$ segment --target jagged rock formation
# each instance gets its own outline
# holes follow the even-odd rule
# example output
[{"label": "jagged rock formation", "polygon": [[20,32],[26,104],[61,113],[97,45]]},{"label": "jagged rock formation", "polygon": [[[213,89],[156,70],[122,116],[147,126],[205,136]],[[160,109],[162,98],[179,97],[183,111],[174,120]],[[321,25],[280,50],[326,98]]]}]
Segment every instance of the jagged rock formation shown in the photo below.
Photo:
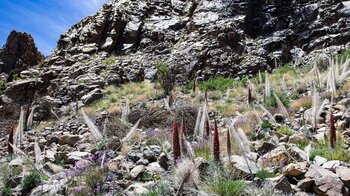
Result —
[{"label": "jagged rock formation", "polygon": [[[29,79],[36,78],[40,88],[36,89],[36,97],[44,99],[43,103],[51,103],[52,107],[67,109],[69,104],[74,104],[90,92],[98,92],[107,85],[117,85],[132,81],[141,81],[145,79],[155,79],[156,71],[155,63],[159,60],[165,61],[176,75],[177,82],[184,83],[196,77],[202,80],[210,76],[221,75],[235,77],[254,74],[259,71],[270,70],[276,66],[295,61],[301,64],[307,64],[315,60],[319,54],[329,54],[340,51],[348,46],[350,39],[349,27],[350,1],[331,0],[311,1],[299,0],[287,1],[279,0],[269,1],[247,0],[221,0],[217,1],[201,0],[184,1],[176,0],[169,1],[159,0],[152,1],[138,0],[112,0],[101,8],[99,12],[84,19],[75,25],[60,37],[57,47],[54,52],[45,61],[42,68],[38,70],[27,70],[21,72],[21,79]],[[22,105],[14,95],[19,93],[7,91],[3,97],[3,102]],[[104,96],[100,93],[98,97]]]},{"label": "jagged rock formation", "polygon": [[44,59],[44,57],[37,49],[34,42],[33,38],[28,34],[24,32],[20,32],[12,31],[8,37],[6,43],[0,51],[0,73],[3,72],[7,73],[14,72],[18,72],[23,70],[29,67],[36,65]]},{"label": "jagged rock formation", "polygon": [[290,1],[277,0],[273,1],[241,0],[227,0],[213,1],[205,0],[181,1],[177,0],[167,1],[160,0],[152,1],[135,0],[127,1],[122,0],[118,1],[114,0],[104,5],[98,13],[84,19],[60,37],[53,61],[48,64],[72,65],[79,55],[81,59],[83,54],[104,53],[108,55],[124,56],[124,63],[145,69],[146,77],[153,77],[155,60],[164,60],[178,71],[178,81],[184,82],[196,75],[203,76],[204,74],[234,76],[253,74],[260,70],[270,69],[274,67],[275,60],[279,64],[291,62],[294,56],[300,56],[319,49],[323,49],[332,46],[340,46],[346,44],[350,41],[348,15],[349,2],[337,0],[307,1],[298,0]]}]

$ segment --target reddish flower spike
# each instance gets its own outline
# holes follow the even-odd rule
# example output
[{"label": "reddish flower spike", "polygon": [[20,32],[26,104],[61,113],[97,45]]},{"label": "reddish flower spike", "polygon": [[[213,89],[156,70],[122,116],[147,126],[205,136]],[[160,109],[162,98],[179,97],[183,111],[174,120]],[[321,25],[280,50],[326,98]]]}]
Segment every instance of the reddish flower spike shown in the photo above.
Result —
[{"label": "reddish flower spike", "polygon": [[176,120],[174,120],[172,134],[172,140],[173,150],[173,154],[175,165],[177,160],[181,155],[181,151],[180,147],[179,136],[178,125]]},{"label": "reddish flower spike", "polygon": [[330,114],[330,146],[333,148],[335,144],[336,140],[336,135],[334,122],[333,113],[331,109]]},{"label": "reddish flower spike", "polygon": [[226,140],[227,142],[227,153],[230,158],[231,152],[231,143],[230,136],[229,127],[227,130]]},{"label": "reddish flower spike", "polygon": [[220,146],[218,132],[217,123],[215,119],[215,124],[213,138],[213,156],[215,161],[220,161]]}]

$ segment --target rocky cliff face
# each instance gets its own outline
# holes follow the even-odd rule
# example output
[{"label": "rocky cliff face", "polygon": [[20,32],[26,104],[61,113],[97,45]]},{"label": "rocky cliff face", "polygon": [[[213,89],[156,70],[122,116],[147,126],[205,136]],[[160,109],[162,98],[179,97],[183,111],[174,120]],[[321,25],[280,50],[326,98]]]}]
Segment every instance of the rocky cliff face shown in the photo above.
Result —
[{"label": "rocky cliff face", "polygon": [[253,74],[259,70],[272,69],[275,65],[275,60],[279,64],[291,62],[293,58],[306,55],[313,51],[334,46],[343,46],[349,42],[349,2],[337,0],[307,1],[300,0],[288,1],[279,0],[271,1],[243,0],[221,0],[217,1],[201,0],[186,1],[174,0],[170,1],[158,0],[153,1],[131,0],[113,0],[104,5],[98,13],[84,19],[61,36],[54,54],[55,60],[49,64],[73,65],[78,55],[81,59],[84,54],[104,53],[110,55],[124,56],[124,63],[135,65],[146,70],[146,76],[152,78],[154,71],[154,61],[163,60],[178,71],[178,81],[183,82],[198,75],[203,76],[204,74],[234,76]]},{"label": "rocky cliff face", "polygon": [[0,73],[3,72],[7,73],[14,72],[18,72],[23,70],[29,67],[36,65],[45,58],[37,49],[34,42],[33,38],[29,34],[20,32],[12,31],[8,37],[6,43],[0,51]]},{"label": "rocky cliff face", "polygon": [[[156,70],[155,65],[158,60],[166,62],[176,75],[177,82],[184,83],[196,77],[201,81],[209,76],[222,75],[232,77],[239,77],[245,75],[253,75],[259,71],[270,70],[276,66],[294,61],[298,64],[308,64],[318,58],[320,54],[333,54],[347,48],[350,40],[350,1],[330,0],[313,1],[297,0],[289,1],[279,0],[269,1],[247,0],[220,0],[216,1],[204,0],[181,1],[177,0],[168,1],[160,0],[149,1],[139,0],[112,0],[100,9],[98,13],[87,17],[75,25],[60,37],[57,47],[52,55],[45,60],[43,67],[38,70],[26,70],[21,73],[21,79],[26,79],[26,82],[16,82],[10,85],[3,97],[3,102],[22,105],[36,96],[43,98],[55,108],[64,108],[89,94],[93,97],[99,97],[104,96],[100,89],[107,85],[117,85],[131,81],[141,81],[145,79],[155,79]],[[15,89],[36,89],[22,97]],[[96,96],[93,92],[100,92]],[[89,102],[94,101],[88,97]]]}]

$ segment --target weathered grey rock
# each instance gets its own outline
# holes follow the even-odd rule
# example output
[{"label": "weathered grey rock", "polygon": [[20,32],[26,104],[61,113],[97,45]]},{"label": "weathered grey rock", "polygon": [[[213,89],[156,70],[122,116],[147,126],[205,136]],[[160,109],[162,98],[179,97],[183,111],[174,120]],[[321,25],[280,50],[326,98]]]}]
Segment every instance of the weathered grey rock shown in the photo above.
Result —
[{"label": "weathered grey rock", "polygon": [[328,195],[332,195],[336,196],[337,195],[341,196],[344,195],[348,195],[348,191],[343,182],[337,177],[332,176],[328,175],[326,175],[319,178],[315,178],[315,182],[314,191],[319,195],[324,195],[324,196]]},{"label": "weathered grey rock", "polygon": [[143,158],[148,160],[149,162],[153,162],[157,161],[157,158],[155,154],[152,150],[144,150],[143,153]]},{"label": "weathered grey rock", "polygon": [[317,156],[315,156],[314,159],[314,163],[317,165],[322,166],[326,161],[327,163],[327,159],[323,157]]},{"label": "weathered grey rock", "polygon": [[58,139],[58,144],[63,145],[67,144],[71,146],[75,146],[76,144],[81,138],[79,135],[66,134],[61,136]]},{"label": "weathered grey rock", "polygon": [[296,186],[298,189],[303,190],[301,191],[312,192],[313,191],[314,179],[310,178],[307,178],[300,180]]},{"label": "weathered grey rock", "polygon": [[83,159],[83,158],[88,156],[89,155],[91,154],[88,152],[87,152],[74,151],[69,153],[65,156],[67,157],[66,161],[67,163],[71,163],[71,164]]},{"label": "weathered grey rock", "polygon": [[247,159],[247,160],[243,157],[235,155],[232,155],[230,158],[230,162],[232,162],[235,168],[241,171],[246,174],[256,174],[260,169],[256,163]]},{"label": "weathered grey rock", "polygon": [[340,178],[343,183],[344,183],[347,188],[350,188],[350,168],[343,166],[340,166],[336,167],[336,173]]},{"label": "weathered grey rock", "polygon": [[131,179],[136,179],[142,175],[142,174],[145,170],[145,166],[143,165],[138,165],[132,169],[129,174],[130,174]]},{"label": "weathered grey rock", "polygon": [[92,103],[98,100],[99,99],[101,99],[104,95],[103,91],[100,89],[94,89],[94,90],[83,96],[81,99],[85,105],[91,104]]},{"label": "weathered grey rock", "polygon": [[307,162],[300,162],[296,163],[292,163],[286,166],[286,169],[285,167],[284,172],[285,176],[289,176],[296,177],[306,173],[307,169],[308,169],[307,166]]},{"label": "weathered grey rock", "polygon": [[283,176],[279,176],[271,178],[267,178],[266,180],[271,184],[274,189],[277,189],[282,191],[286,193],[288,193],[292,191],[292,189],[291,185],[286,177],[282,175]]},{"label": "weathered grey rock", "polygon": [[315,178],[320,178],[325,176],[338,177],[338,175],[334,173],[333,172],[323,168],[323,167],[316,165],[312,164],[309,168],[305,175],[306,179],[307,177],[317,179]]}]

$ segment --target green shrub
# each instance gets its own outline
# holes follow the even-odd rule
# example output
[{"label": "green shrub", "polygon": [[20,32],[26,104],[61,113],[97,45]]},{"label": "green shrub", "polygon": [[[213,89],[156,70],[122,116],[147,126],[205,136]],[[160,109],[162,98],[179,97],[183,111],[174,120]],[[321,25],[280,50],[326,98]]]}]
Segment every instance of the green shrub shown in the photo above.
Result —
[{"label": "green shrub", "polygon": [[0,195],[3,196],[12,196],[12,192],[11,188],[7,187],[3,187],[5,188],[2,188],[0,193],[2,193]]},{"label": "green shrub", "polygon": [[165,63],[161,61],[159,61],[156,63],[157,73],[157,80],[160,84],[166,95],[170,95],[170,94],[173,89],[175,85],[175,77],[174,70],[169,69],[168,65]]},{"label": "green shrub", "polygon": [[222,92],[227,90],[228,88],[232,88],[242,86],[245,84],[246,80],[246,79],[239,80],[235,80],[230,78],[221,77],[221,76],[219,77],[211,78],[203,82],[198,84],[200,89],[203,90],[211,91],[216,90],[222,91]]},{"label": "green shrub", "polygon": [[291,136],[294,132],[287,126],[282,126],[278,128],[277,131],[279,133],[284,135]]},{"label": "green shrub", "polygon": [[0,83],[0,95],[3,94],[6,89],[6,82],[1,80]]},{"label": "green shrub", "polygon": [[275,174],[267,171],[265,170],[261,170],[256,173],[256,177],[262,180],[265,180],[266,178],[270,178],[275,176]]},{"label": "green shrub", "polygon": [[244,195],[244,190],[246,187],[246,185],[244,181],[238,180],[220,180],[218,184],[213,190],[214,192],[221,196],[239,196]]},{"label": "green shrub", "polygon": [[26,195],[26,194],[30,192],[30,190],[31,190],[37,186],[41,183],[41,178],[39,174],[35,171],[33,171],[28,175],[24,176],[21,183],[21,190],[22,194]]}]

